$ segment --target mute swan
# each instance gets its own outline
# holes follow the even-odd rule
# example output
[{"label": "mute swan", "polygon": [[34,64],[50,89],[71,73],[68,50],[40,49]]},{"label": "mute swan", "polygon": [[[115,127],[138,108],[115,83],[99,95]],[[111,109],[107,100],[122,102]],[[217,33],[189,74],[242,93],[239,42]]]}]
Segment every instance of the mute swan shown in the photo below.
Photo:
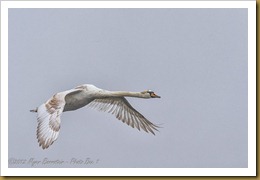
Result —
[{"label": "mute swan", "polygon": [[44,149],[48,148],[57,138],[59,134],[61,120],[60,117],[63,112],[68,111],[72,111],[83,107],[87,105],[98,110],[111,113],[115,115],[117,119],[118,119],[134,128],[134,127],[140,130],[140,128],[147,132],[154,134],[153,130],[157,130],[158,126],[148,121],[145,117],[132,107],[125,97],[150,98],[160,98],[160,96],[156,95],[153,91],[149,90],[141,92],[114,91],[109,91],[98,88],[96,86],[89,84],[84,84],[73,89],[58,93],[54,95],[48,100],[37,108],[29,111],[33,112],[37,112],[37,119],[38,123],[37,130],[37,138],[40,146]]}]

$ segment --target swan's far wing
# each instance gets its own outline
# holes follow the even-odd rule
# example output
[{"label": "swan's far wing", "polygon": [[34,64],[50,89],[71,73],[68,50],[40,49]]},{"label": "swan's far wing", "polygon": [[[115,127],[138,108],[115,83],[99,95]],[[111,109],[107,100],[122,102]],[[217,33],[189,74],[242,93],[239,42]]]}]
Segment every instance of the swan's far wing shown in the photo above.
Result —
[{"label": "swan's far wing", "polygon": [[111,113],[115,115],[117,119],[118,119],[130,126],[139,130],[140,130],[140,128],[147,132],[150,132],[155,135],[154,130],[158,131],[158,126],[157,126],[148,120],[141,114],[131,106],[129,102],[123,97],[121,98],[110,98],[96,99],[91,102],[88,106],[98,110]]},{"label": "swan's far wing", "polygon": [[64,95],[58,93],[58,94],[55,95],[45,103],[38,107],[37,112],[38,112],[37,117],[38,124],[37,129],[37,138],[40,146],[44,149],[48,148],[58,137],[59,133],[61,120],[60,117],[63,111],[63,110],[65,103],[64,99]]}]

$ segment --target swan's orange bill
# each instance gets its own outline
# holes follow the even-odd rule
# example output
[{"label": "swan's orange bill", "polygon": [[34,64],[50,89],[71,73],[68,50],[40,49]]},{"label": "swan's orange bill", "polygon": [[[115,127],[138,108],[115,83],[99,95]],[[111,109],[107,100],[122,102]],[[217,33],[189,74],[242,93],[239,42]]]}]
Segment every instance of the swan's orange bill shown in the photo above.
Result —
[{"label": "swan's orange bill", "polygon": [[151,95],[153,98],[162,98],[159,96],[154,93]]}]

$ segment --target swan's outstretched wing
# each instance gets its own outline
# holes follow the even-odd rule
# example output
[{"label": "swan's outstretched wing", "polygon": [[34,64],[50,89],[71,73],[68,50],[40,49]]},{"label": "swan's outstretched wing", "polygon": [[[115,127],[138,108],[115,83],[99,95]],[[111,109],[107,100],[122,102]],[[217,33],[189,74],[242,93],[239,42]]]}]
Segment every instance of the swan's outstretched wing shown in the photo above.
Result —
[{"label": "swan's outstretched wing", "polygon": [[131,106],[129,102],[123,97],[122,98],[116,97],[114,98],[110,98],[96,99],[91,102],[91,103],[87,105],[92,108],[97,109],[101,111],[108,112],[114,114],[116,117],[118,119],[130,126],[139,130],[140,130],[140,128],[147,132],[150,132],[155,135],[154,130],[159,131],[157,130],[158,126],[157,126],[148,120],[141,114]]},{"label": "swan's outstretched wing", "polygon": [[64,107],[66,103],[65,100],[65,96],[70,94],[71,93],[79,92],[81,90],[77,90],[73,89],[74,90],[71,90],[59,93],[56,94],[45,103],[41,105],[41,106],[37,108],[37,119],[38,123],[37,130],[37,138],[40,146],[44,149],[48,148],[58,137],[59,133],[61,120],[60,117],[63,111]]},{"label": "swan's outstretched wing", "polygon": [[38,114],[37,118],[38,122],[37,131],[37,138],[40,146],[44,149],[48,148],[57,138],[59,134],[61,120],[60,119],[61,114],[63,110],[63,106],[65,105],[58,105],[60,106],[56,108],[52,108],[48,109],[49,107],[47,108],[46,104],[42,104],[37,110]]}]

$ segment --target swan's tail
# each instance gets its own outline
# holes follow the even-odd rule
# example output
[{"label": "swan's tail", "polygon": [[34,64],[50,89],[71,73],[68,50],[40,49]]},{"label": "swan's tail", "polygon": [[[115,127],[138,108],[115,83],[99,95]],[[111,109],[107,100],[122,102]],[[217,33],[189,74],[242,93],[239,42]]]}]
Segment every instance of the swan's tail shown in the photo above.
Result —
[{"label": "swan's tail", "polygon": [[38,110],[38,108],[30,110],[30,112],[32,112],[36,113]]}]

